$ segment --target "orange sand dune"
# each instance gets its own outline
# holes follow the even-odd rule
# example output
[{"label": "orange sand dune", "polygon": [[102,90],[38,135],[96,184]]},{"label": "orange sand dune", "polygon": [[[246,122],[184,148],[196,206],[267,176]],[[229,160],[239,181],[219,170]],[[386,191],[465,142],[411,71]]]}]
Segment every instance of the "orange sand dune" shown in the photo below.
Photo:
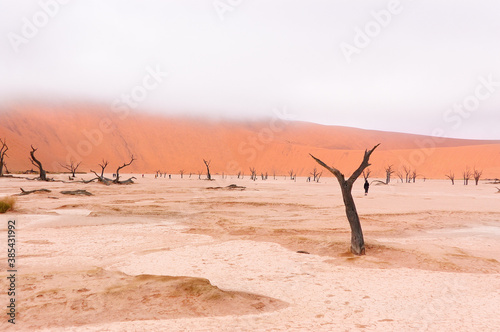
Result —
[{"label": "orange sand dune", "polygon": [[11,172],[22,171],[33,168],[28,158],[31,144],[38,149],[37,156],[49,171],[62,171],[61,163],[65,164],[71,160],[82,161],[79,171],[99,170],[98,164],[103,158],[109,161],[108,172],[113,172],[133,154],[138,159],[125,171],[143,173],[159,171],[177,174],[181,169],[186,173],[197,173],[205,170],[202,159],[212,160],[211,173],[237,174],[240,170],[248,175],[250,167],[255,167],[258,174],[263,173],[283,175],[293,169],[298,176],[307,176],[316,165],[309,155],[311,153],[347,173],[358,165],[362,157],[362,151],[377,144],[381,145],[372,158],[372,176],[384,177],[384,166],[392,164],[398,170],[404,165],[416,170],[420,177],[441,178],[450,171],[458,178],[465,167],[483,169],[483,178],[500,177],[500,141],[489,141],[442,139],[424,136],[286,121],[279,118],[250,123],[182,118],[169,118],[157,115],[124,112],[117,113],[105,108],[81,106],[51,108],[38,106],[34,107],[18,106],[0,111],[0,137],[5,138],[9,146],[7,166]]}]

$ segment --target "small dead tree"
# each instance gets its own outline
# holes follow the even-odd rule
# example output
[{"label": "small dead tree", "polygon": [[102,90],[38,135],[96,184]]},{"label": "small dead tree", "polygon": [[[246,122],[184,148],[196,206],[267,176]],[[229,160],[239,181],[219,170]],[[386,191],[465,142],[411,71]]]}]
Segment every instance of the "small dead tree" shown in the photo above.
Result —
[{"label": "small dead tree", "polygon": [[360,165],[346,181],[345,176],[337,168],[327,166],[324,162],[311,155],[312,158],[322,166],[332,173],[337,179],[340,185],[342,193],[347,218],[349,222],[351,230],[351,252],[356,255],[365,255],[365,245],[361,225],[352,194],[352,187],[357,178],[362,174],[363,170],[370,166],[369,159],[373,151],[381,144],[377,144],[370,150],[365,150],[363,159]]},{"label": "small dead tree", "polygon": [[122,164],[124,165],[118,167],[116,171],[116,177],[113,182],[113,183],[120,184],[127,183],[131,183],[133,177],[130,178],[124,181],[120,181],[119,178],[120,178],[119,171],[125,167],[130,165],[135,160],[136,160],[132,154],[130,162],[126,163]]},{"label": "small dead tree", "polygon": [[410,177],[414,184],[416,182],[416,178],[418,175],[416,170],[414,170],[411,172],[411,176]]},{"label": "small dead tree", "polygon": [[8,145],[7,147],[6,141],[4,138],[3,141],[0,137],[0,177],[4,176],[3,175],[3,173],[4,165],[6,169],[5,161],[5,157],[7,157]]},{"label": "small dead tree", "polygon": [[402,172],[398,171],[397,170],[396,174],[402,183],[404,183],[404,176]]},{"label": "small dead tree", "polygon": [[319,175],[319,173],[316,167],[314,168],[312,173],[309,174],[313,176],[312,182],[313,180],[314,182],[318,180],[317,179]]},{"label": "small dead tree", "polygon": [[251,174],[251,178],[250,179],[254,181],[256,181],[257,177],[256,176],[256,172],[255,168],[251,167],[249,169]]},{"label": "small dead tree", "polygon": [[72,173],[72,178],[75,178],[75,174],[77,170],[81,163],[82,162],[80,162],[76,164],[75,163],[73,160],[71,160],[69,165],[64,165],[60,163],[59,163],[61,167],[62,167]]},{"label": "small dead tree", "polygon": [[467,167],[466,170],[463,171],[463,175],[464,185],[468,185],[468,182],[472,174],[470,170]]},{"label": "small dead tree", "polygon": [[294,170],[292,169],[290,171],[289,169],[288,175],[289,173],[290,180],[294,180]]},{"label": "small dead tree", "polygon": [[320,172],[317,177],[317,178],[316,182],[319,183],[319,181],[322,175],[322,172]]},{"label": "small dead tree", "polygon": [[48,180],[46,176],[46,171],[44,170],[42,165],[40,161],[36,159],[35,154],[35,152],[38,150],[31,145],[30,159],[31,163],[39,169],[40,179],[40,180],[44,181],[48,181]]},{"label": "small dead tree", "polygon": [[482,169],[481,171],[474,169],[473,173],[474,181],[475,179],[475,184],[478,185],[478,183],[482,174]]},{"label": "small dead tree", "polygon": [[201,175],[204,173],[202,171],[198,171],[198,179],[201,180]]},{"label": "small dead tree", "polygon": [[405,182],[408,183],[410,182],[410,178],[411,168],[406,166],[403,166],[403,171],[405,175]]},{"label": "small dead tree", "polygon": [[182,179],[183,179],[184,171],[185,170],[181,170],[179,171],[181,178]]},{"label": "small dead tree", "polygon": [[241,173],[241,172],[240,170],[237,174],[237,178],[240,179]]},{"label": "small dead tree", "polygon": [[211,162],[212,161],[206,161],[204,158],[203,161],[206,167],[207,171],[207,179],[210,180],[212,179],[211,176],[209,167]]},{"label": "small dead tree", "polygon": [[445,175],[445,176],[451,180],[453,186],[454,184],[455,174],[450,171],[449,173]]},{"label": "small dead tree", "polygon": [[395,171],[392,169],[393,165],[389,165],[385,168],[386,176],[386,184],[389,184],[391,179],[391,176]]}]

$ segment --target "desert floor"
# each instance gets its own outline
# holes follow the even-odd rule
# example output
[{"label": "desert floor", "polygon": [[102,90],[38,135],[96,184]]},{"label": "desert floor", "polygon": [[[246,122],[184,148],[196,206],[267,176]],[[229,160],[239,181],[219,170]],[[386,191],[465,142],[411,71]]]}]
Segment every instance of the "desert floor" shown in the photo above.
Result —
[{"label": "desert floor", "polygon": [[[17,319],[15,327],[7,322],[7,315],[0,320],[0,330],[93,331],[351,331],[423,330],[484,331],[500,330],[500,196],[494,186],[483,181],[478,185],[463,186],[460,180],[453,187],[450,181],[430,180],[409,184],[371,185],[369,196],[364,196],[360,179],[353,192],[365,235],[366,255],[358,258],[349,253],[350,231],[337,181],[332,178],[322,178],[320,183],[306,183],[302,177],[295,182],[283,178],[253,181],[233,178],[211,181],[173,175],[173,179],[136,176],[138,183],[131,185],[112,185],[29,181],[24,179],[6,178],[0,180],[0,197],[45,187],[49,192],[18,196],[16,209],[0,216],[0,243],[4,257],[0,257],[0,304],[5,308],[9,300],[7,293],[7,220],[16,220],[17,277],[16,286]],[[86,189],[94,196],[67,196],[60,190]],[[247,188],[239,191],[223,188],[233,183]],[[62,180],[68,175],[56,175]]]}]

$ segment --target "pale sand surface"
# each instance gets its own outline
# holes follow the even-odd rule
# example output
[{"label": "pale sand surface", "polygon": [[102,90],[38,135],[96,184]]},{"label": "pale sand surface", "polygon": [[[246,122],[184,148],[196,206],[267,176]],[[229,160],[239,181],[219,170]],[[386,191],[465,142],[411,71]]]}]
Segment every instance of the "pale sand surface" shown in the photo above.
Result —
[{"label": "pale sand surface", "polygon": [[[388,186],[372,186],[368,197],[362,194],[362,181],[358,181],[354,193],[367,245],[367,256],[355,257],[348,253],[350,234],[337,182],[332,178],[322,178],[321,183],[307,183],[301,177],[295,182],[283,179],[251,182],[248,178],[205,181],[174,175],[172,180],[147,175],[144,179],[137,175],[137,184],[127,186],[29,181],[18,179],[0,179],[0,196],[18,193],[20,186],[26,190],[46,188],[53,192],[18,197],[16,211],[1,215],[1,244],[5,247],[7,219],[17,219],[18,316],[16,327],[7,325],[5,317],[0,321],[0,329],[62,331],[231,331],[360,330],[364,331],[415,330],[495,331],[500,329],[500,197],[494,185],[482,183],[478,186],[436,180],[409,184],[394,183]],[[95,195],[81,197],[61,195],[60,190],[86,189]],[[233,183],[247,187],[244,191],[211,190],[206,187],[225,186]],[[1,272],[0,305],[7,304],[5,272]],[[6,271],[6,257],[0,260],[2,271]]]}]

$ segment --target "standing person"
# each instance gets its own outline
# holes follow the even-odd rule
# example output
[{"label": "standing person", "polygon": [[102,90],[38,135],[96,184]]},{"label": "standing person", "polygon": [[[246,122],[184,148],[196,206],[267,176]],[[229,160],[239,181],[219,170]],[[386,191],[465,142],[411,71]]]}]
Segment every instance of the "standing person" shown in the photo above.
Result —
[{"label": "standing person", "polygon": [[365,181],[364,186],[365,193],[365,197],[368,193],[369,187],[369,183],[366,179]]}]

